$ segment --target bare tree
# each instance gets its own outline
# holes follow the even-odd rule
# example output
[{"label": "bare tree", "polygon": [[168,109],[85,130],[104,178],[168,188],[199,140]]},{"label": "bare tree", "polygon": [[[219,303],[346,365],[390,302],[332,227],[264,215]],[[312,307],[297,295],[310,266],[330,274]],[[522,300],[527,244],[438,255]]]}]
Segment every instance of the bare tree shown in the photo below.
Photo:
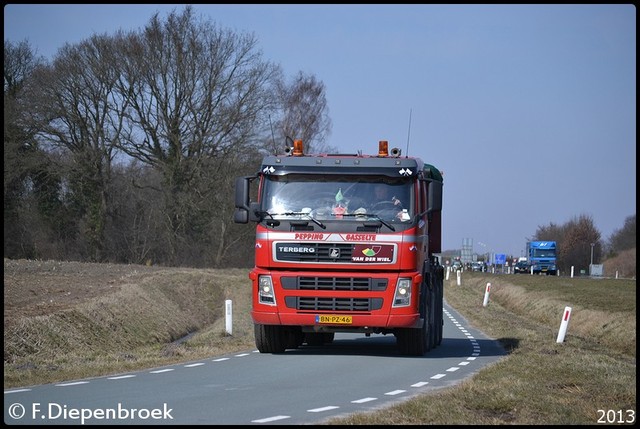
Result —
[{"label": "bare tree", "polygon": [[317,80],[315,76],[299,72],[290,84],[280,81],[278,87],[278,95],[281,105],[280,118],[275,125],[277,132],[274,131],[276,141],[272,142],[272,153],[281,153],[287,137],[295,140],[299,139],[303,141],[305,151],[309,153],[326,153],[336,150],[325,143],[326,139],[331,131],[331,121],[328,115],[328,107],[325,92],[325,87],[322,81]]},{"label": "bare tree", "polygon": [[34,74],[28,91],[33,113],[32,123],[39,124],[38,136],[41,142],[53,150],[57,149],[65,151],[70,155],[69,163],[58,167],[68,169],[68,175],[61,191],[68,195],[82,220],[82,236],[86,239],[91,260],[103,260],[104,231],[108,215],[108,195],[111,178],[111,164],[117,152],[114,141],[118,140],[122,113],[126,106],[114,91],[117,75],[114,65],[112,43],[108,37],[96,35],[76,45],[65,45],[57,54],[51,66],[40,67]]},{"label": "bare tree", "polygon": [[561,271],[568,271],[571,266],[587,268],[590,262],[591,244],[594,243],[594,262],[599,260],[602,254],[603,245],[601,241],[601,235],[595,226],[592,218],[585,213],[572,219],[568,222],[561,226],[551,223],[547,226],[539,226],[533,240],[545,240],[557,242],[558,266]]},{"label": "bare tree", "polygon": [[609,239],[609,253],[614,254],[614,255],[622,251],[631,249],[636,247],[636,216],[635,214],[626,218],[623,227],[613,232]]},{"label": "bare tree", "polygon": [[110,194],[111,213],[113,221],[107,225],[105,237],[106,245],[113,259],[120,262],[144,264],[156,264],[165,262],[165,252],[166,244],[164,227],[162,219],[162,207],[161,194],[152,190],[160,188],[161,179],[157,171],[145,164],[134,159],[127,163],[118,163],[113,166],[113,181]]},{"label": "bare tree", "polygon": [[29,44],[25,41],[15,44],[5,40],[4,45],[4,169],[4,187],[5,215],[8,201],[13,201],[11,194],[20,194],[28,168],[25,166],[24,153],[33,142],[32,135],[25,129],[19,125],[19,118],[22,112],[20,108],[20,99],[25,80],[30,76],[37,64],[35,56]]},{"label": "bare tree", "polygon": [[42,174],[38,173],[47,170],[46,159],[35,138],[35,128],[26,119],[29,109],[25,104],[25,84],[30,80],[34,70],[44,63],[43,58],[37,56],[27,41],[15,43],[5,40],[4,45],[4,191],[4,254],[19,257],[34,257],[38,254],[33,250],[34,231],[26,221],[32,216],[37,217],[37,212],[27,213],[30,208],[29,202],[33,196],[34,184]]},{"label": "bare tree", "polygon": [[[234,177],[255,173],[271,135],[270,117],[277,117],[282,141],[286,135],[305,140],[307,151],[322,150],[330,127],[323,83],[300,73],[289,87],[283,84],[281,68],[263,59],[253,35],[235,33],[196,18],[190,5],[181,12],[172,12],[163,20],[156,13],[142,30],[92,37],[59,50],[52,63],[35,67],[21,93],[28,102],[19,117],[7,105],[8,88],[18,88],[20,68],[7,61],[8,48],[5,42],[5,120],[5,157],[5,217],[7,221],[8,188],[16,193],[15,203],[24,204],[20,187],[8,183],[28,183],[30,192],[37,196],[30,207],[40,207],[24,224],[27,232],[45,216],[62,241],[64,250],[50,257],[76,256],[94,260],[116,260],[183,265],[245,265],[252,247],[252,233],[232,223]],[[18,150],[6,151],[10,134],[38,148],[43,163],[36,170],[18,169]],[[45,239],[39,241],[40,253],[46,245]],[[18,180],[7,180],[9,171]]]},{"label": "bare tree", "polygon": [[602,250],[601,234],[596,228],[592,218],[587,215],[583,214],[571,220],[566,224],[566,230],[559,256],[572,266],[588,269],[590,261],[592,243],[593,247],[594,262],[596,263],[601,260]]},{"label": "bare tree", "polygon": [[4,91],[5,97],[15,99],[26,81],[32,73],[34,69],[44,61],[42,57],[38,57],[28,41],[24,40],[16,43],[6,40],[4,42]]},{"label": "bare tree", "polygon": [[[121,54],[118,64],[120,68],[119,91],[130,105],[126,115],[128,135],[121,135],[118,145],[129,155],[157,169],[163,177],[162,191],[165,199],[165,217],[170,235],[169,245],[176,256],[181,246],[189,246],[204,234],[210,218],[222,219],[223,210],[215,203],[217,190],[225,186],[210,186],[232,181],[223,165],[234,161],[230,154],[260,145],[267,130],[267,117],[275,107],[272,86],[281,73],[279,67],[263,60],[254,37],[218,28],[209,22],[196,19],[191,7],[187,6],[182,13],[173,12],[163,21],[156,14],[142,32],[120,36]],[[232,205],[233,201],[226,194],[224,204]],[[225,229],[219,228],[219,237],[222,241]]]}]

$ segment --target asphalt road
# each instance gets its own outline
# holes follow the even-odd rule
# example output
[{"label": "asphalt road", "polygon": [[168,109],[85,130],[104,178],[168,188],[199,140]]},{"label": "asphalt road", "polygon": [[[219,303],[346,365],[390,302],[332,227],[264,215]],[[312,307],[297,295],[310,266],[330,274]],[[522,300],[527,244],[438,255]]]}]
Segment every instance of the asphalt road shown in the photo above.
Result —
[{"label": "asphalt road", "polygon": [[388,335],[336,334],[334,343],[321,347],[302,347],[279,355],[261,354],[255,350],[198,361],[112,376],[7,390],[4,395],[4,423],[9,424],[187,424],[281,425],[314,424],[329,418],[378,409],[420,394],[456,384],[503,356],[505,352],[496,341],[469,327],[463,317],[445,304],[443,342],[423,357],[408,357],[399,355],[393,335]]}]

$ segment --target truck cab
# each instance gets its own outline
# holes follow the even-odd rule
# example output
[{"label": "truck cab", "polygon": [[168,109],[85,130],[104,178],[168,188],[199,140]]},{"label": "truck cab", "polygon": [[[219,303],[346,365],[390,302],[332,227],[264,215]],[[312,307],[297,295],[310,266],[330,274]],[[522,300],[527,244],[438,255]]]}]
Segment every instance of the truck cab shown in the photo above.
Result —
[{"label": "truck cab", "polygon": [[556,241],[532,241],[528,243],[528,262],[533,274],[557,275],[556,254]]},{"label": "truck cab", "polygon": [[[305,155],[302,149],[302,142],[298,140],[281,155],[266,155],[257,175],[237,178],[234,220],[238,223],[256,222],[255,266],[250,275],[254,290],[252,311],[258,351],[278,353],[307,344],[320,344],[332,341],[335,332],[359,332],[365,334],[394,334],[404,354],[421,355],[440,343],[442,335],[442,287],[443,269],[436,254],[440,252],[441,240],[442,176],[438,170],[417,158],[401,157],[398,149],[388,152],[387,141],[380,141],[378,155],[347,154],[327,155]],[[250,201],[250,185],[258,181],[257,201]],[[380,202],[375,199],[381,189],[388,198]]]}]

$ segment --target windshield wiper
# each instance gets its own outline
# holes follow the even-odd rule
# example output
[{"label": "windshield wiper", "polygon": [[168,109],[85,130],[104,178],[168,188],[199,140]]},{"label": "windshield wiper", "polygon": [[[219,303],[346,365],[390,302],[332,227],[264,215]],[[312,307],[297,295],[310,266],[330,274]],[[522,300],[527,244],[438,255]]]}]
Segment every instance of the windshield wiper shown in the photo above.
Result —
[{"label": "windshield wiper", "polygon": [[306,212],[284,212],[286,213],[276,214],[278,216],[305,216],[309,218],[310,220],[323,229],[326,229],[326,225],[314,218],[310,213]]},{"label": "windshield wiper", "polygon": [[280,225],[280,221],[275,219],[274,218],[272,214],[267,211],[261,211],[255,210],[255,215],[259,217],[261,222],[262,221],[268,216],[270,219],[266,221],[267,225],[271,226],[272,227],[278,226]]},{"label": "windshield wiper", "polygon": [[323,229],[326,229],[326,225],[325,225],[306,212],[295,212],[273,213],[273,214],[267,211],[255,211],[256,215],[260,217],[262,221],[267,215],[270,219],[266,222],[271,226],[278,226],[281,221],[274,219],[274,216],[305,216],[312,220],[314,223]]},{"label": "windshield wiper", "polygon": [[365,217],[376,220],[380,222],[387,227],[392,231],[395,231],[395,227],[384,220],[378,215],[377,214],[363,213],[350,213],[348,214],[343,214],[340,216],[357,217]]}]

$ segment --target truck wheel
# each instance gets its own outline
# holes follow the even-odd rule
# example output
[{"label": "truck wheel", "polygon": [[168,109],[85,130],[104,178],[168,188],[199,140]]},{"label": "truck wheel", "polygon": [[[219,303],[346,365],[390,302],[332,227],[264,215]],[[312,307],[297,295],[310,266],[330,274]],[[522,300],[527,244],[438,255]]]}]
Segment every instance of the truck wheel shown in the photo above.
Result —
[{"label": "truck wheel", "polygon": [[430,335],[428,335],[429,346],[428,351],[436,347],[437,343],[436,326],[437,328],[437,302],[436,298],[437,294],[437,288],[434,284],[434,287],[430,290],[429,294],[428,311],[429,327],[429,331]]},{"label": "truck wheel", "polygon": [[423,317],[423,323],[422,327],[418,329],[412,328],[406,328],[398,329],[395,334],[398,348],[402,354],[412,356],[422,356],[429,351],[431,342],[430,338],[429,325],[427,320]]},{"label": "truck wheel", "polygon": [[441,272],[440,275],[436,275],[434,280],[435,290],[435,315],[436,325],[433,334],[435,338],[435,344],[436,346],[441,344],[443,337],[443,327],[444,323],[443,314],[443,272]]},{"label": "truck wheel", "polygon": [[421,356],[430,351],[434,343],[435,328],[434,299],[435,295],[434,288],[430,288],[427,281],[433,281],[432,276],[425,276],[426,281],[423,285],[423,292],[420,298],[420,315],[423,321],[422,327],[418,329],[412,328],[397,329],[396,342],[402,354],[414,356]]},{"label": "truck wheel", "polygon": [[255,342],[260,353],[282,353],[286,350],[287,342],[287,334],[282,326],[254,324]]},{"label": "truck wheel", "polygon": [[441,284],[440,286],[438,298],[437,313],[438,326],[436,329],[436,335],[437,337],[436,344],[439,345],[442,343],[443,337],[443,328],[444,324],[443,311],[443,289]]}]

